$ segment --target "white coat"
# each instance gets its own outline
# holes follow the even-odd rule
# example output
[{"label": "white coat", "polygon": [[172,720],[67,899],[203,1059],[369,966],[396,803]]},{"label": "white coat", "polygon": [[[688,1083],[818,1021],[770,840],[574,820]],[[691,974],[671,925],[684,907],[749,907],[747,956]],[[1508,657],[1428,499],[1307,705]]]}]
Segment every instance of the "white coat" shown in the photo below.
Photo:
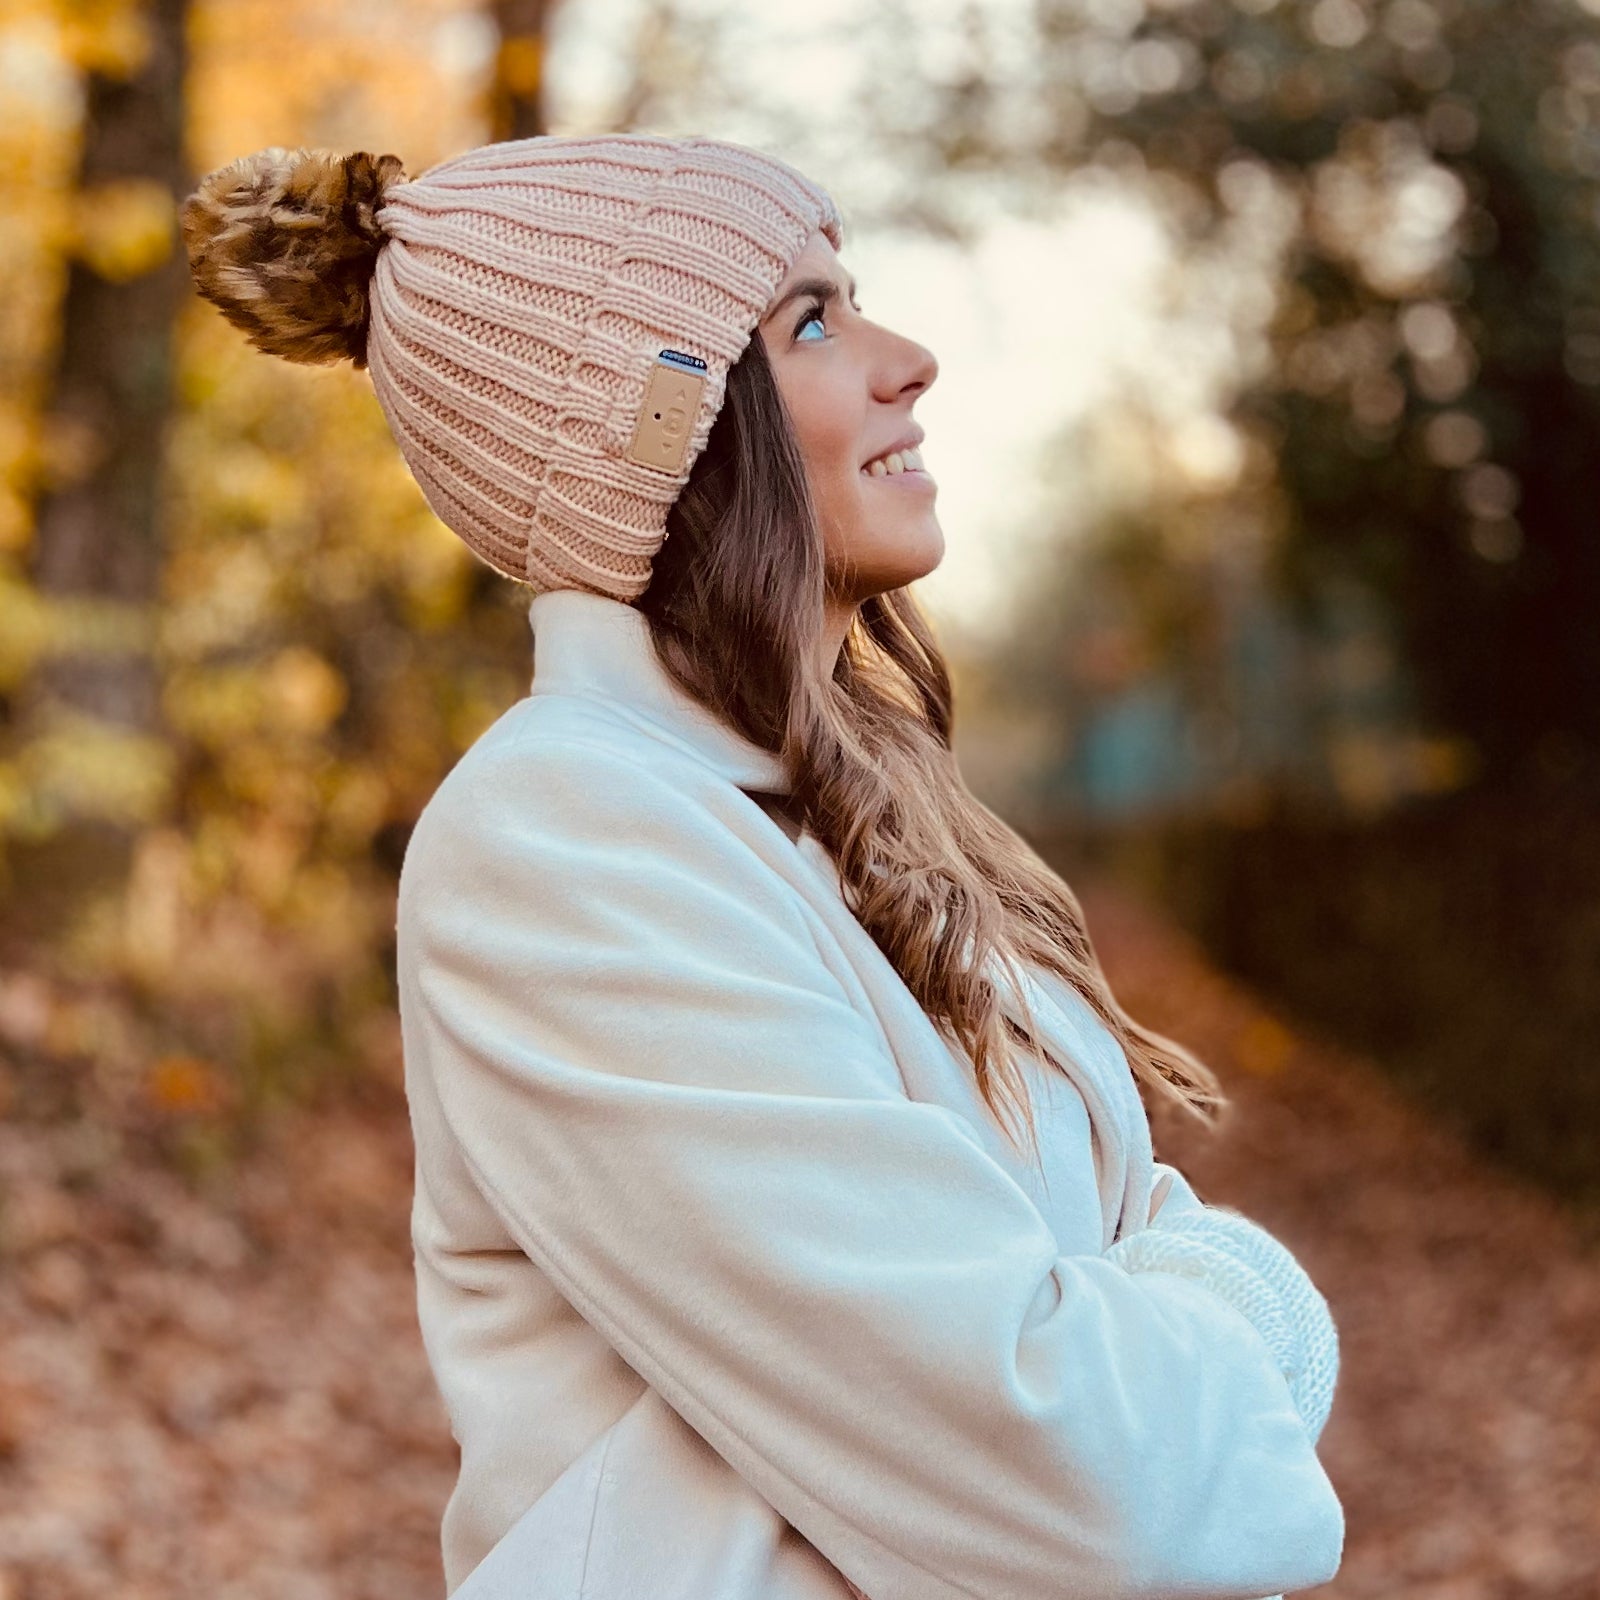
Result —
[{"label": "white coat", "polygon": [[1106,1251],[1147,1229],[1156,1174],[1174,1183],[1157,1220],[1200,1225],[1207,1210],[1177,1172],[1153,1161],[1148,1125],[1123,1051],[1073,991],[1053,980],[1033,998],[1074,1079],[1029,1064],[1044,1172],[1010,1144],[977,1091],[969,1063],[934,1024],[845,904],[831,859],[809,832],[797,844],[741,789],[787,790],[782,764],[685,696],[654,660],[644,615],[621,601],[560,589],[532,599],[533,685],[459,760],[424,810],[405,854],[397,913],[399,1003],[416,1158],[413,1224],[420,1330],[462,1457],[441,1530],[446,1587],[459,1600],[994,1600],[1250,1600],[1327,1581],[1341,1561],[1344,1514],[1314,1449],[1328,1395],[1308,1419],[1282,1339],[1291,1321],[1328,1356],[1326,1307],[1301,1275],[1299,1300],[1267,1286],[1271,1268],[1231,1267],[1272,1303],[1268,1322],[1182,1264],[1134,1270]]}]

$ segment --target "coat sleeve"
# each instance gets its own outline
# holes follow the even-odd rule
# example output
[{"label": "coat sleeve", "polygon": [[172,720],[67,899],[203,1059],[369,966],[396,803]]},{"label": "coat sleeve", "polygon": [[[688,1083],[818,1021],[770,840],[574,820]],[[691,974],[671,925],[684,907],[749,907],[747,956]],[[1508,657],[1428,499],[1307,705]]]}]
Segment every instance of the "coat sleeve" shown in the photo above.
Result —
[{"label": "coat sleeve", "polygon": [[1043,1216],[957,1112],[906,1097],[877,1026],[855,1009],[824,959],[801,902],[724,821],[643,764],[599,745],[522,739],[453,772],[422,816],[408,846],[398,900],[398,976],[408,1034],[469,1168],[512,1239],[612,1346],[745,1480],[873,1600],[1257,1598],[1326,1582],[1342,1558],[1343,1511],[1268,1347],[1247,1317],[1202,1284],[1173,1272],[1130,1273],[1100,1256],[1063,1255]]},{"label": "coat sleeve", "polygon": [[1339,1364],[1337,1329],[1326,1301],[1297,1260],[1277,1238],[1233,1207],[1200,1205],[1192,1210],[1173,1206],[1170,1197],[1149,1226],[1119,1240],[1104,1254],[1128,1271],[1164,1271],[1189,1276],[1215,1290],[1241,1311],[1261,1334],[1289,1385],[1298,1411],[1314,1441],[1320,1437],[1332,1405]]}]

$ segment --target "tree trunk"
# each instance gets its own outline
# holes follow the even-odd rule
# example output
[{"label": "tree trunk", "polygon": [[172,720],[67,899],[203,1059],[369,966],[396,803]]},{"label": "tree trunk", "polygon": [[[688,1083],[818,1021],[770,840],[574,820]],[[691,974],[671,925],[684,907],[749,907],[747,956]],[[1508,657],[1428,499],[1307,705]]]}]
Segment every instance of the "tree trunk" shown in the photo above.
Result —
[{"label": "tree trunk", "polygon": [[497,141],[542,136],[548,132],[543,93],[548,30],[556,0],[493,0],[491,11],[501,36],[490,93],[491,138]]},{"label": "tree trunk", "polygon": [[[169,409],[171,329],[185,275],[175,227],[175,205],[185,177],[183,93],[187,0],[149,0],[141,13],[147,47],[125,76],[93,71],[86,81],[78,201],[84,228],[71,260],[61,315],[61,334],[43,417],[48,469],[36,507],[30,578],[68,630],[38,661],[18,697],[16,736],[23,746],[53,737],[71,743],[86,736],[142,740],[147,754],[161,738],[160,687],[153,643],[162,564],[159,505],[164,429]],[[124,873],[140,821],[68,784],[54,785],[43,761],[47,825],[12,852],[13,886],[32,907],[41,888],[62,912]],[[119,620],[113,630],[86,631],[66,620],[88,608]]]}]

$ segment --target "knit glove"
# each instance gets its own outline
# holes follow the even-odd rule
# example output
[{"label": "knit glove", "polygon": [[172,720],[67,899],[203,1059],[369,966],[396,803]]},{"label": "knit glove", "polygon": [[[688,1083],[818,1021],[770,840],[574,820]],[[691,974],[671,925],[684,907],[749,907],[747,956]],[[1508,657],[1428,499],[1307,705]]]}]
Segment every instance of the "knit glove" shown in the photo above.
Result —
[{"label": "knit glove", "polygon": [[1201,1203],[1177,1208],[1163,1204],[1147,1226],[1114,1242],[1105,1255],[1128,1272],[1162,1271],[1192,1278],[1225,1298],[1259,1331],[1289,1385],[1294,1404],[1314,1442],[1320,1435],[1331,1408],[1339,1361],[1338,1335],[1327,1302],[1286,1247],[1263,1228],[1232,1208]]}]

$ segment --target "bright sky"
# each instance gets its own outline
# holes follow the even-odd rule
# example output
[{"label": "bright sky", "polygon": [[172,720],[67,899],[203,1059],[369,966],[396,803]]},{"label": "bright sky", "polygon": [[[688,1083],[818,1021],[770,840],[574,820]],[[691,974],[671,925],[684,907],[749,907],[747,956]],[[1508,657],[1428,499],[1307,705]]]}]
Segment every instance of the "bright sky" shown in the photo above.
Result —
[{"label": "bright sky", "polygon": [[[927,432],[923,458],[939,484],[937,509],[946,540],[946,559],[918,588],[936,618],[981,637],[1023,556],[1020,546],[1044,521],[1036,465],[1042,452],[1101,400],[1130,364],[1149,366],[1160,324],[1155,307],[1169,253],[1164,232],[1143,206],[1103,191],[1074,196],[1065,189],[1056,215],[1038,221],[996,214],[970,251],[915,235],[872,230],[864,214],[896,173],[855,143],[829,107],[848,102],[865,67],[848,0],[809,0],[800,21],[760,0],[691,0],[685,10],[734,18],[736,43],[727,55],[770,124],[721,115],[647,132],[698,132],[772,147],[834,193],[848,225],[842,261],[857,276],[862,305],[874,318],[927,344],[940,360],[940,376],[915,411]],[[583,132],[585,112],[611,105],[616,91],[616,41],[631,36],[641,0],[584,0],[559,21],[551,67],[553,130]],[[938,49],[953,0],[921,0],[917,13],[919,50]],[[816,130],[816,149],[807,154],[773,144],[772,126]],[[1022,0],[987,0],[989,14],[1020,13]],[[1192,385],[1197,364],[1192,352],[1182,358]],[[829,137],[844,141],[830,156]]]}]

